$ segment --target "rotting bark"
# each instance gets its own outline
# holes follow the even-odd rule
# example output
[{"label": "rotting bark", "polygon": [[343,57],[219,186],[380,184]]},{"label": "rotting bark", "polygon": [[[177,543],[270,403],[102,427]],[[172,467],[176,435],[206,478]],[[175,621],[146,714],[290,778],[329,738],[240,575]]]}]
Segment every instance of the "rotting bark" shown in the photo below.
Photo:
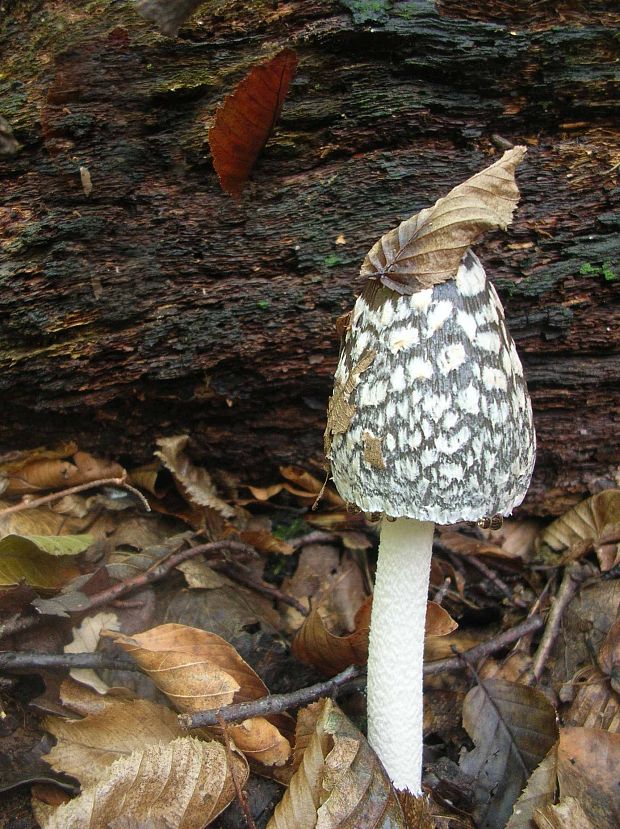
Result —
[{"label": "rotting bark", "polygon": [[[23,148],[0,162],[4,196],[0,307],[0,391],[5,403],[0,425],[0,443],[8,450],[73,438],[85,449],[134,462],[149,457],[157,436],[188,431],[200,459],[263,483],[280,463],[320,464],[325,412],[338,350],[334,319],[352,304],[364,255],[380,235],[498,157],[507,141],[530,146],[517,175],[523,198],[509,233],[495,234],[476,249],[498,287],[530,381],[540,446],[536,476],[525,506],[534,513],[558,513],[588,493],[613,484],[620,457],[617,440],[620,396],[618,229],[620,222],[617,62],[620,15],[612,2],[536,4],[536,14],[524,15],[521,3],[443,0],[440,14],[430,0],[376,4],[296,0],[285,4],[217,0],[201,8],[175,39],[161,36],[126,3],[100,0],[78,7],[67,0],[7,0],[0,26],[0,46],[4,54],[0,107]],[[277,127],[240,202],[222,193],[210,162],[206,133],[216,106],[251,66],[286,45],[298,50],[300,65]],[[84,195],[79,167],[90,172],[93,191]]]}]

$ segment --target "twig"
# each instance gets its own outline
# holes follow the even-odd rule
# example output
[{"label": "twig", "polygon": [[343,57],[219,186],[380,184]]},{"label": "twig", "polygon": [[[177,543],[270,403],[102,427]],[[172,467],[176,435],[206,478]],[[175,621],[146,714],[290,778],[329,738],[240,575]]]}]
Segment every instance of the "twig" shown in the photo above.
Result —
[{"label": "twig", "polygon": [[300,613],[305,616],[309,615],[309,610],[298,600],[294,597],[262,581],[257,580],[245,573],[235,564],[227,562],[219,562],[212,565],[213,569],[224,573],[234,580],[258,592],[271,597],[296,609]]},{"label": "twig", "polygon": [[229,766],[233,783],[240,806],[245,818],[246,823],[249,829],[256,829],[256,825],[251,814],[246,793],[242,788],[236,773],[234,758],[227,726],[226,722],[220,714],[217,721],[221,728]]},{"label": "twig", "polygon": [[121,478],[114,478],[100,479],[72,487],[38,498],[30,500],[22,501],[14,506],[8,507],[0,511],[0,518],[24,510],[36,508],[62,498],[66,496],[74,494],[93,488],[104,486],[117,486],[126,489],[136,496],[141,502],[147,511],[150,511],[150,507],[145,497],[136,489],[126,482],[125,477]]},{"label": "twig", "polygon": [[[221,540],[182,550],[174,554],[167,554],[146,571],[124,581],[119,582],[111,587],[92,595],[87,605],[80,608],[80,613],[94,609],[110,603],[129,592],[161,579],[179,564],[184,561],[202,554],[208,555],[225,551],[236,553],[256,555],[256,551],[251,547],[242,543],[229,540]],[[0,639],[12,634],[19,633],[40,623],[44,615],[18,620],[14,623],[8,623],[0,628]]]},{"label": "twig", "polygon": [[187,729],[217,725],[220,717],[226,722],[239,721],[256,716],[265,716],[305,705],[322,697],[334,696],[341,692],[343,686],[365,673],[365,669],[358,666],[350,666],[338,675],[329,680],[285,694],[275,694],[248,702],[234,704],[218,709],[213,709],[191,714],[179,714],[179,721],[182,727]]},{"label": "twig", "polygon": [[288,539],[287,538],[287,543],[291,544],[295,550],[301,549],[302,547],[314,544],[341,543],[341,539],[338,535],[324,531],[318,530]]},{"label": "twig", "polygon": [[441,605],[449,589],[451,581],[451,579],[448,575],[444,580],[442,584],[438,589],[433,599],[436,604]]},{"label": "twig", "polygon": [[[543,626],[543,619],[539,616],[532,616],[516,626],[462,653],[468,662],[474,663],[514,643],[522,637],[532,633]],[[430,662],[424,666],[424,676],[432,675],[454,670],[464,669],[460,656]]]},{"label": "twig", "polygon": [[533,659],[532,672],[536,680],[540,680],[546,663],[558,635],[562,620],[563,614],[565,610],[578,591],[584,578],[583,567],[576,563],[566,569],[559,589],[552,603],[545,630]]},{"label": "twig", "polygon": [[0,671],[42,670],[53,668],[77,668],[100,669],[129,670],[136,671],[141,669],[134,660],[123,656],[116,656],[105,653],[80,653],[52,654],[32,652],[17,652],[7,651],[0,653]]},{"label": "twig", "polygon": [[527,603],[517,597],[515,597],[510,589],[500,576],[476,556],[468,556],[467,561],[469,562],[492,582],[500,592],[504,594],[512,605],[522,608],[527,607]]}]

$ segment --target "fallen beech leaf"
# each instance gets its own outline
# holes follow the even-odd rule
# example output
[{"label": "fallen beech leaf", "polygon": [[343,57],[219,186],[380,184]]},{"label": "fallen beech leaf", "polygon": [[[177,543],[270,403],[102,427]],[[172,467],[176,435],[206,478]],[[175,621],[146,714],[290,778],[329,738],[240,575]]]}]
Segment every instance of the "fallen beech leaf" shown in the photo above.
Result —
[{"label": "fallen beech leaf", "polygon": [[[591,542],[596,546],[603,536],[607,536],[611,531],[616,537],[616,542],[620,541],[620,490],[614,489],[604,491],[585,500],[551,523],[541,534],[537,543],[537,551],[544,553],[546,548],[557,556],[580,542]],[[609,569],[614,563],[615,556],[611,561],[600,560],[602,569]],[[604,540],[609,544],[609,538]]]},{"label": "fallen beech leaf", "polygon": [[161,33],[176,36],[180,27],[192,13],[195,9],[204,4],[205,0],[136,0],[135,7],[139,14],[145,19],[155,24]]},{"label": "fallen beech leaf", "polygon": [[[331,700],[322,700],[309,706],[310,719],[306,722],[303,755],[297,758],[299,764],[287,790],[267,825],[268,829],[364,829],[405,829],[406,825],[401,807],[383,768],[363,736]],[[313,734],[308,733],[307,725],[315,719]]]},{"label": "fallen beech leaf", "polygon": [[[78,627],[73,629],[73,640],[63,648],[65,653],[91,653],[96,651],[99,641],[101,629],[106,628],[117,630],[119,626],[116,614],[108,612],[102,612],[91,616],[87,616]],[[89,686],[98,692],[104,694],[109,690],[109,686],[98,675],[94,669],[74,669],[69,672],[71,677],[75,680]]]},{"label": "fallen beech leaf", "polygon": [[557,782],[557,745],[555,745],[531,775],[525,788],[515,803],[512,814],[506,825],[505,829],[533,829],[533,817],[536,810],[552,803],[554,798]]},{"label": "fallen beech leaf", "polygon": [[460,759],[461,770],[474,778],[477,804],[474,817],[479,825],[495,829],[502,829],[510,816],[514,804],[531,773],[541,761],[556,741],[558,736],[555,710],[544,694],[537,689],[496,679],[490,679],[470,690],[463,705],[463,724],[476,746]]},{"label": "fallen beech leaf", "polygon": [[56,770],[69,774],[79,780],[82,788],[96,784],[111,764],[121,757],[142,749],[146,746],[172,742],[176,738],[184,736],[173,711],[162,706],[146,700],[120,700],[113,697],[105,697],[102,709],[79,720],[47,716],[44,721],[44,728],[56,738],[57,743],[44,758]]},{"label": "fallen beech leaf", "polygon": [[[269,693],[261,679],[239,655],[234,647],[216,634],[178,624],[166,624],[130,637],[119,633],[106,631],[101,634],[109,636],[129,653],[179,711],[192,712],[217,708],[235,702],[244,702],[265,696]],[[227,728],[239,750],[266,765],[282,765],[290,754],[290,745],[277,726],[288,725],[288,718],[278,715],[267,719],[257,718]]]},{"label": "fallen beech leaf", "polygon": [[502,547],[488,541],[474,538],[455,531],[448,530],[440,533],[440,542],[449,548],[453,552],[462,556],[469,556],[486,555],[501,558],[511,558],[508,554]]},{"label": "fallen beech leaf", "polygon": [[578,800],[572,797],[567,797],[555,805],[550,804],[536,810],[534,814],[536,825],[540,829],[598,829],[588,819]]},{"label": "fallen beech leaf", "polygon": [[36,458],[32,460],[25,460],[24,464],[4,471],[8,483],[5,492],[9,494],[23,494],[40,492],[49,489],[63,489],[102,479],[116,478],[120,479],[125,477],[125,471],[119,464],[96,458],[86,452],[76,451],[70,460],[53,457]]},{"label": "fallen beech leaf", "polygon": [[[322,499],[337,507],[342,507],[344,503],[343,500],[333,487],[329,485],[325,486],[323,481],[317,478],[307,471],[300,467],[294,466],[280,466],[280,472],[283,477],[302,489],[315,496],[322,492]],[[294,490],[286,487],[291,492],[295,494]]]},{"label": "fallen beech leaf", "polygon": [[456,187],[446,196],[438,200],[434,206],[423,210],[384,235],[368,253],[362,265],[360,276],[377,279],[389,288],[403,294],[412,294],[455,277],[462,258],[468,247],[486,231],[495,228],[504,228],[510,223],[519,198],[519,193],[514,177],[515,169],[525,155],[526,147],[516,147],[506,152],[499,160]]},{"label": "fallen beech leaf", "polygon": [[[95,784],[84,789],[80,796],[59,808],[50,815],[41,815],[41,829],[110,829],[116,826],[123,826],[123,821],[136,820],[136,825],[145,826],[159,821],[176,829],[201,829],[218,815],[233,799],[235,791],[224,748],[216,742],[204,742],[191,737],[184,737],[165,744],[154,744],[116,760]],[[241,758],[234,758],[235,774],[242,785],[248,776]],[[32,803],[37,817],[36,803]]]},{"label": "fallen beech leaf", "polygon": [[312,665],[327,676],[332,676],[338,673],[346,667],[353,664],[360,665],[366,664],[368,652],[368,627],[364,627],[345,636],[338,636],[332,633],[327,629],[318,609],[314,609],[309,614],[293,640],[291,651],[294,656],[301,661]]},{"label": "fallen beech leaf", "polygon": [[158,439],[157,444],[160,448],[154,454],[159,457],[166,468],[171,472],[179,490],[190,504],[214,509],[226,518],[235,516],[234,509],[219,497],[210,475],[205,469],[195,466],[185,453],[189,440],[188,434],[174,437]]},{"label": "fallen beech leaf", "polygon": [[[74,560],[75,556],[87,548],[92,541],[90,536],[70,536],[30,537],[10,535],[0,541],[0,586],[16,585],[23,581],[32,587],[45,590],[56,590],[80,574]],[[63,548],[67,554],[60,553]]]},{"label": "fallen beech leaf", "polygon": [[209,140],[214,166],[223,190],[236,197],[240,195],[258,157],[269,137],[280,112],[298,63],[296,52],[285,48],[268,61],[254,66],[218,109],[212,126],[209,132]]},{"label": "fallen beech leaf", "polygon": [[38,447],[33,449],[3,453],[0,456],[0,493],[5,491],[9,482],[9,477],[17,477],[20,470],[32,462],[39,460],[52,460],[66,458],[74,454],[78,448],[76,442],[70,441],[51,450],[44,447]]},{"label": "fallen beech leaf", "polygon": [[445,636],[451,633],[457,629],[458,624],[450,615],[446,610],[435,602],[429,601],[427,605],[425,624],[425,637]]},{"label": "fallen beech leaf", "polygon": [[535,547],[536,538],[540,533],[541,524],[539,520],[511,519],[505,519],[501,529],[488,531],[488,539],[493,544],[499,545],[505,554],[511,558],[520,558],[528,562],[532,557]]},{"label": "fallen beech leaf", "polygon": [[568,726],[579,726],[587,728],[599,728],[611,733],[620,734],[620,697],[612,690],[609,678],[594,669],[586,675],[585,681],[577,686],[577,691],[569,709],[563,714],[563,725]]},{"label": "fallen beech leaf", "polygon": [[578,728],[569,727],[560,729],[560,739],[558,751],[558,776],[561,798],[574,797],[579,801],[586,815],[596,829],[616,829],[620,824],[619,772],[620,766],[620,735],[608,733],[600,729]]}]

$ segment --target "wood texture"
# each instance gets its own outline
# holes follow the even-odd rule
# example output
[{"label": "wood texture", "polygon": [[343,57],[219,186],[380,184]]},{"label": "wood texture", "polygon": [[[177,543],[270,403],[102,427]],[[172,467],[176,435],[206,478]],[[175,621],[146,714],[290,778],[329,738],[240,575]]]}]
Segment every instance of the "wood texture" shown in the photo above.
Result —
[{"label": "wood texture", "polygon": [[[0,312],[0,444],[8,450],[73,438],[84,449],[132,462],[150,457],[156,436],[190,432],[198,461],[233,470],[247,481],[266,482],[283,462],[320,463],[326,403],[339,350],[334,319],[353,304],[363,257],[380,235],[501,155],[507,142],[528,144],[529,152],[517,174],[523,198],[510,231],[493,235],[476,250],[496,282],[531,385],[540,447],[536,477],[525,507],[533,513],[557,513],[584,495],[614,483],[620,457],[618,442],[620,358],[619,279],[618,257],[620,217],[617,60],[620,17],[613,2],[539,4],[529,17],[519,2],[442,2],[440,12],[431,1],[379,3],[292,0],[287,4],[214,0],[201,7],[173,40],[136,15],[131,3],[100,0],[79,6],[66,0],[7,0],[0,24],[1,108],[23,149],[0,160],[3,195]],[[207,133],[217,105],[254,64],[288,46],[299,52],[300,64],[277,126],[239,203],[221,191],[208,154]],[[81,166],[89,171],[93,192],[85,196]]]}]

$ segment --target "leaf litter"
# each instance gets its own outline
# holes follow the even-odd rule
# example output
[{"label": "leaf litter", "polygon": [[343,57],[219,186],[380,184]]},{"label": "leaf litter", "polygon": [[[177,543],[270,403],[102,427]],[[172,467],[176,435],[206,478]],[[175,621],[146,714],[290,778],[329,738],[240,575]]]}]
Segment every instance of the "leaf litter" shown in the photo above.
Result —
[{"label": "leaf litter", "polygon": [[[80,456],[76,445],[14,458],[4,478],[25,469],[60,490],[54,502],[0,516],[0,550],[10,550],[17,568],[0,594],[0,626],[4,649],[30,660],[20,679],[10,668],[5,671],[8,698],[37,674],[47,684],[47,694],[23,708],[30,743],[10,715],[0,725],[14,736],[0,760],[13,787],[23,781],[46,780],[45,787],[33,788],[33,808],[41,826],[221,826],[244,786],[251,793],[248,809],[264,809],[267,786],[283,786],[268,827],[335,827],[422,826],[527,829],[564,826],[618,826],[620,590],[612,572],[617,558],[618,499],[615,489],[595,496],[546,527],[516,520],[498,532],[458,526],[441,532],[436,543],[427,618],[424,734],[429,747],[425,788],[431,813],[413,818],[405,803],[401,805],[363,736],[365,702],[360,677],[341,686],[341,708],[324,699],[298,711],[294,693],[365,661],[377,536],[373,525],[347,511],[335,492],[324,499],[317,514],[310,509],[323,483],[311,470],[283,466],[281,480],[250,487],[251,500],[238,494],[244,487],[228,478],[222,491],[218,475],[192,460],[188,436],[160,440],[156,465],[129,478],[159,508],[150,513],[130,493],[95,491],[63,497],[55,465]],[[240,704],[260,707],[236,721],[187,733],[177,714]],[[49,672],[35,657],[117,659],[126,650],[135,661],[135,671],[67,667]],[[582,578],[552,631],[548,612],[569,567],[578,567]],[[494,652],[492,643],[529,619],[541,618],[527,633]],[[531,671],[545,622],[550,643],[537,681]],[[52,780],[79,780],[82,794],[55,797]],[[282,710],[260,710],[272,693],[293,701]],[[489,653],[470,664],[467,651],[491,641]],[[32,556],[42,558],[49,570],[33,578]],[[304,518],[284,521],[279,506],[293,507]],[[4,497],[9,507],[25,493],[16,489]],[[453,667],[435,670],[446,659]]]}]

